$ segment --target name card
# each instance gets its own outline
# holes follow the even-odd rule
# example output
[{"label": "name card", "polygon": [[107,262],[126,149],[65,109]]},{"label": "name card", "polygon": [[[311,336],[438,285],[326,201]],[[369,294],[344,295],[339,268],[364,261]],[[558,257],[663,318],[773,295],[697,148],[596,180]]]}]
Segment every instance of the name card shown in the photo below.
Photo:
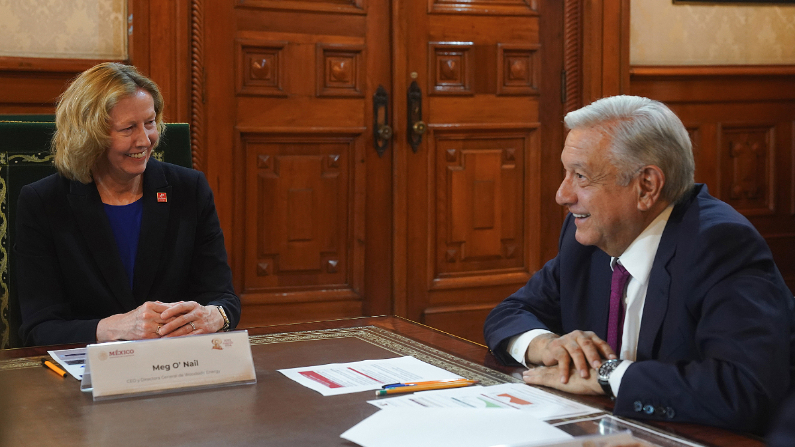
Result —
[{"label": "name card", "polygon": [[88,345],[86,372],[93,388],[93,399],[97,400],[134,395],[214,387],[225,385],[252,384],[257,382],[247,331],[235,331],[151,340],[104,343]]}]

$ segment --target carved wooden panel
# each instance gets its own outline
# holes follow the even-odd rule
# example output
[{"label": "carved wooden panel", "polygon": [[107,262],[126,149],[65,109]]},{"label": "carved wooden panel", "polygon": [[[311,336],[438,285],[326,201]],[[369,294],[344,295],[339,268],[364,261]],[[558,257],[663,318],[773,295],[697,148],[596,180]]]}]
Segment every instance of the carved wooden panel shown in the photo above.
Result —
[{"label": "carved wooden panel", "polygon": [[243,95],[278,96],[288,96],[283,86],[285,57],[284,52],[287,42],[279,41],[269,41],[250,39],[239,39],[235,40],[237,62],[236,85],[237,93]]},{"label": "carved wooden panel", "polygon": [[743,127],[733,127],[723,126],[721,133],[721,185],[722,199],[743,213],[762,214],[771,213],[775,211],[774,191],[771,187],[775,182],[772,162],[775,158],[774,151],[774,129],[768,126],[760,127],[753,126]]},{"label": "carved wooden panel", "polygon": [[318,43],[316,49],[317,62],[316,67],[316,96],[332,96],[363,97],[363,84],[365,80],[363,53],[364,45],[353,45]]},{"label": "carved wooden panel", "polygon": [[497,95],[539,95],[540,74],[539,45],[512,44],[498,43]]},{"label": "carved wooden panel", "polygon": [[528,174],[525,170],[526,155],[531,148],[530,135],[475,135],[441,135],[436,138],[437,160],[437,176],[436,194],[431,203],[435,203],[436,267],[435,278],[447,278],[463,275],[486,275],[524,267],[526,246],[523,209],[528,188]]},{"label": "carved wooden panel", "polygon": [[366,14],[365,0],[236,0],[235,6],[240,7],[256,9],[275,10],[304,11],[310,11],[327,13]]},{"label": "carved wooden panel", "polygon": [[245,237],[246,262],[243,294],[262,292],[277,299],[280,293],[313,290],[329,292],[338,300],[340,290],[347,291],[351,297],[356,297],[359,289],[362,265],[361,244],[355,243],[355,238],[361,238],[361,203],[362,198],[361,181],[355,181],[356,175],[363,176],[363,172],[356,172],[358,144],[356,136],[312,136],[302,135],[271,136],[244,134],[243,141],[246,160]]},{"label": "carved wooden panel", "polygon": [[458,43],[430,42],[429,47],[428,77],[432,86],[431,94],[473,95],[472,87],[474,76],[473,60],[469,57],[473,46],[472,42]]},{"label": "carved wooden panel", "polygon": [[730,204],[749,219],[767,241],[779,269],[791,290],[795,291],[795,251],[791,246],[793,239],[795,195],[795,85],[792,81],[795,66],[658,67],[632,67],[631,93],[659,100],[667,104],[686,125],[693,141],[696,165],[695,180],[707,184],[712,195]]},{"label": "carved wooden panel", "polygon": [[538,5],[537,0],[428,0],[428,13],[466,14],[510,15],[538,15]]}]

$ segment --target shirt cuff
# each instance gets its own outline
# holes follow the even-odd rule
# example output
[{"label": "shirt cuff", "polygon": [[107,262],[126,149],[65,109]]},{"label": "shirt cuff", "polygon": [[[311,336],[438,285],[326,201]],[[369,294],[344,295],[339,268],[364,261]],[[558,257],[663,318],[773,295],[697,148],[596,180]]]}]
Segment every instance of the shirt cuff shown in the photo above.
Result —
[{"label": "shirt cuff", "polygon": [[518,362],[527,367],[526,358],[527,350],[533,339],[540,335],[552,333],[551,332],[543,329],[535,329],[510,338],[507,347],[507,352]]},{"label": "shirt cuff", "polygon": [[624,374],[629,366],[635,362],[628,360],[622,361],[610,375],[608,381],[614,396],[618,396],[620,384]]}]

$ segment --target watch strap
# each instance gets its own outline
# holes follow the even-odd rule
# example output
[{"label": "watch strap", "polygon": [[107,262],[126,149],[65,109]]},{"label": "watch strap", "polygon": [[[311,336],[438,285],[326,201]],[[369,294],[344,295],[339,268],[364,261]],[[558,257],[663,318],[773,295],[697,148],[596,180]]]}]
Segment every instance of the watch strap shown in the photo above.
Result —
[{"label": "watch strap", "polygon": [[223,327],[219,330],[225,332],[230,330],[230,322],[223,307],[219,305],[216,306],[223,319],[224,323]]},{"label": "watch strap", "polygon": [[602,388],[606,395],[612,399],[616,399],[609,381],[610,376],[617,368],[621,364],[623,360],[617,359],[612,359],[606,361],[602,363],[598,370],[598,382]]}]

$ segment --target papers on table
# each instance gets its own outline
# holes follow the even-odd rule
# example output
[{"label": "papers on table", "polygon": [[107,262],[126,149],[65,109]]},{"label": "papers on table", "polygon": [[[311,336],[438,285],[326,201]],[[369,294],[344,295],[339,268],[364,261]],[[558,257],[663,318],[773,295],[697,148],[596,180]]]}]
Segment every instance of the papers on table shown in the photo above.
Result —
[{"label": "papers on table", "polygon": [[278,370],[285,376],[297,382],[326,396],[343,394],[381,389],[383,385],[402,382],[456,379],[461,377],[443,369],[429,364],[410,356],[396,358],[376,360],[368,360],[350,363],[332,364]]},{"label": "papers on table", "polygon": [[71,375],[78,380],[82,380],[83,373],[84,373],[86,353],[87,352],[86,348],[78,348],[74,349],[49,351],[48,354],[65,370]]},{"label": "papers on table", "polygon": [[540,443],[550,443],[569,440],[572,436],[555,427],[530,416],[524,411],[460,408],[431,408],[423,410],[412,408],[395,408],[380,411],[361,422],[341,435],[345,439],[367,447],[421,447],[426,446],[485,447],[497,445],[527,445],[528,441]]},{"label": "papers on table", "polygon": [[518,383],[507,383],[485,387],[474,387],[418,392],[418,393],[368,401],[371,404],[383,409],[402,408],[459,408],[482,409],[514,409],[521,410],[527,415],[543,420],[559,419],[596,413],[601,411],[527,385]]}]

